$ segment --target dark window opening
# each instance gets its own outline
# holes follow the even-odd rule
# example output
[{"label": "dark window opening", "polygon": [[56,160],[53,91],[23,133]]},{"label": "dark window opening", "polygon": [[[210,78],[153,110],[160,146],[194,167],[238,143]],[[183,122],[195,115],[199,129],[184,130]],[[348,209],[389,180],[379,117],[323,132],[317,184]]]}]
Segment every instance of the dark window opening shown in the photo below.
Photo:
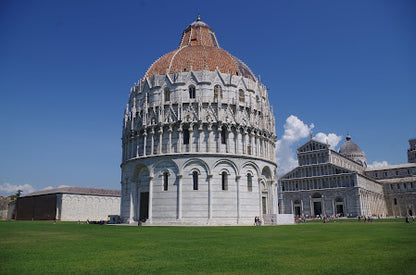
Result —
[{"label": "dark window opening", "polygon": [[222,127],[221,136],[221,142],[222,144],[226,144],[226,131],[227,131],[226,127]]},{"label": "dark window opening", "polygon": [[190,99],[195,99],[196,97],[196,95],[195,86],[191,85],[190,87],[189,85],[189,95]]},{"label": "dark window opening", "polygon": [[247,177],[247,184],[248,192],[252,192],[252,178],[251,174],[248,174]]},{"label": "dark window opening", "polygon": [[164,191],[168,191],[168,172],[164,172],[163,175],[164,186],[163,184],[164,187]]},{"label": "dark window opening", "polygon": [[226,171],[222,172],[222,190],[228,190],[228,183],[227,176],[228,176],[226,172],[224,172]]},{"label": "dark window opening", "polygon": [[397,205],[397,200],[398,199],[394,198],[394,205]]},{"label": "dark window opening", "polygon": [[192,173],[193,177],[193,190],[198,190],[198,172],[195,171]]},{"label": "dark window opening", "polygon": [[189,129],[184,129],[183,134],[183,143],[185,144],[189,144],[190,136],[190,134]]},{"label": "dark window opening", "polygon": [[169,102],[170,100],[170,92],[169,88],[165,88],[164,92],[165,102]]}]

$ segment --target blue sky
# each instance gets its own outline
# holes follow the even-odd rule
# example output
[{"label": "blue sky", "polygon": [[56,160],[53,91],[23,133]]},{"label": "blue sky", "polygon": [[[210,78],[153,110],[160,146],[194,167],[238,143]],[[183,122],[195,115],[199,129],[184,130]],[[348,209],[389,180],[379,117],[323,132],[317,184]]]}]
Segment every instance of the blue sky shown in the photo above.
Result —
[{"label": "blue sky", "polygon": [[[412,0],[386,1],[296,1],[172,1],[20,1],[2,0],[0,4],[0,195],[6,195],[23,186],[27,191],[63,185],[119,189],[120,173],[122,119],[130,88],[157,58],[178,47],[182,31],[201,13],[201,19],[214,28],[221,47],[243,60],[270,90],[270,98],[276,118],[278,140],[282,139],[291,122],[296,122],[298,126],[327,135],[331,133],[343,140],[348,132],[367,155],[368,163],[386,161],[390,164],[405,163],[408,138],[416,137],[416,15],[416,2]],[[309,138],[300,132],[287,145],[287,152],[292,159],[297,143],[301,144]]]}]

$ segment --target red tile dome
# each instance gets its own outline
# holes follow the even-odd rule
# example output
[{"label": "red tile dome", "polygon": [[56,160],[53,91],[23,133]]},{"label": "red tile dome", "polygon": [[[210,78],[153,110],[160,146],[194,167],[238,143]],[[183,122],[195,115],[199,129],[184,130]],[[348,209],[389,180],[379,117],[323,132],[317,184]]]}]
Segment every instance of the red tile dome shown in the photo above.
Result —
[{"label": "red tile dome", "polygon": [[154,62],[144,76],[151,77],[157,74],[162,75],[168,73],[192,71],[199,71],[203,70],[214,71],[218,69],[221,73],[225,73],[242,76],[250,79],[256,81],[256,78],[248,66],[240,60],[219,47],[214,31],[208,25],[202,21],[199,18],[187,27],[183,33],[179,48],[166,54]]}]

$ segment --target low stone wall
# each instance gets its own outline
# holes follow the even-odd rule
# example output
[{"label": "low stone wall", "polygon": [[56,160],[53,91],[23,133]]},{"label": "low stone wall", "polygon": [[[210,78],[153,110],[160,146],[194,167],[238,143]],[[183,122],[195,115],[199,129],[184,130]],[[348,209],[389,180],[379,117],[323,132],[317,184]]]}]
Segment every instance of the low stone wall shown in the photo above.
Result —
[{"label": "low stone wall", "polygon": [[266,214],[264,215],[263,216],[264,224],[267,225],[274,225],[289,224],[293,224],[295,223],[293,214]]},{"label": "low stone wall", "polygon": [[8,210],[0,210],[0,220],[7,220],[8,214]]}]

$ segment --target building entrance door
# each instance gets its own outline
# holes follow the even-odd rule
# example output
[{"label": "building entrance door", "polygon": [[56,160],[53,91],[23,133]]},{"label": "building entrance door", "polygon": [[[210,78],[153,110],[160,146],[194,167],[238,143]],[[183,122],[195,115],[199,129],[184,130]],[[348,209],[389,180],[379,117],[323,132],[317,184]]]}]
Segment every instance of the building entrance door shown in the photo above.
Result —
[{"label": "building entrance door", "polygon": [[343,205],[342,204],[340,205],[336,205],[336,214],[340,214],[341,216],[345,216],[344,215]]},{"label": "building entrance door", "polygon": [[143,219],[148,219],[149,213],[148,215],[149,203],[149,192],[141,192],[140,195],[140,220]]},{"label": "building entrance door", "polygon": [[266,197],[262,197],[262,212],[263,214],[267,214],[267,201]]},{"label": "building entrance door", "polygon": [[301,214],[301,210],[300,206],[295,206],[294,208],[295,212],[294,210],[295,214],[295,216],[300,216]]},{"label": "building entrance door", "polygon": [[314,216],[317,216],[322,214],[322,210],[321,203],[320,201],[315,201],[314,203],[313,201],[314,211]]}]

